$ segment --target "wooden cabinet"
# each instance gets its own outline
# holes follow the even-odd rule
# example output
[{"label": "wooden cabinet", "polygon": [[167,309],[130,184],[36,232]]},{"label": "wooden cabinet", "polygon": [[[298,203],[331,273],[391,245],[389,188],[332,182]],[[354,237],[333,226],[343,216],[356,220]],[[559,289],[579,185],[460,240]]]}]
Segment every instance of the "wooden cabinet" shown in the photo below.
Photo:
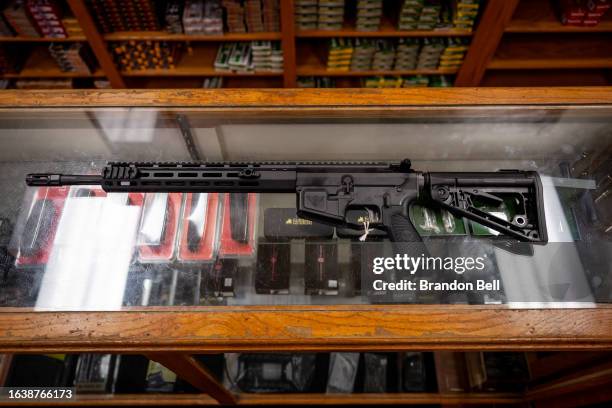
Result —
[{"label": "wooden cabinet", "polygon": [[[538,406],[573,406],[569,401],[608,401],[611,369],[608,351],[612,348],[612,308],[609,293],[598,292],[589,302],[513,303],[506,299],[494,304],[446,304],[438,299],[425,304],[374,304],[362,299],[296,297],[293,303],[239,298],[216,305],[191,303],[180,306],[140,306],[136,304],[97,308],[93,303],[87,309],[55,303],[44,309],[36,301],[17,296],[0,308],[0,353],[66,353],[89,352],[142,354],[172,369],[205,394],[186,395],[84,395],[72,402],[95,405],[144,404],[203,404],[214,403],[263,404],[346,403],[471,405],[476,404],[525,404],[535,400]],[[171,160],[216,159],[262,160],[284,152],[293,159],[340,157],[386,159],[412,153],[413,162],[428,169],[501,167],[500,155],[540,137],[510,163],[526,163],[544,171],[558,171],[541,163],[556,163],[569,152],[588,159],[589,166],[610,159],[612,115],[612,92],[609,88],[509,89],[457,89],[405,90],[324,90],[140,91],[0,92],[0,142],[3,146],[0,187],[4,198],[11,190],[18,200],[4,200],[3,211],[15,220],[19,211],[25,173],[60,168],[96,168],[105,159]],[[198,354],[245,352],[289,352],[372,351],[399,352],[408,351],[508,351],[535,352],[582,351],[569,357],[528,354],[534,386],[525,393],[416,393],[329,395],[324,394],[260,395],[231,393],[191,356]],[[436,150],[449,146],[450,158],[436,162]],[[181,132],[176,116],[187,118],[191,132]],[[77,292],[65,281],[66,297]],[[24,277],[26,272],[10,270],[11,276]],[[10,294],[11,286],[4,280],[2,290]],[[577,148],[592,147],[586,156]],[[312,146],[323,137],[329,143]],[[138,131],[112,133],[118,128]],[[145,118],[152,112],[156,112],[153,122]],[[409,145],[411,152],[395,151]],[[184,140],[195,136],[195,145]]]}]

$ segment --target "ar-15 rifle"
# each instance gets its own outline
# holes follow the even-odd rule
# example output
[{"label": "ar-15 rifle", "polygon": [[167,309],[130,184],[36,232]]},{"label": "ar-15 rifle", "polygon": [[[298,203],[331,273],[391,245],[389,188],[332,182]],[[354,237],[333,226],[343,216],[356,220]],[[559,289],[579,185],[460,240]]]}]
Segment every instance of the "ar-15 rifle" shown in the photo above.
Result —
[{"label": "ar-15 rifle", "polygon": [[[355,214],[367,214],[369,227],[385,230],[393,242],[419,242],[421,238],[409,219],[408,210],[410,204],[418,202],[431,207],[444,208],[457,217],[464,217],[498,232],[507,238],[511,237],[523,242],[546,243],[547,237],[542,198],[542,188],[537,172],[512,170],[493,172],[420,172],[412,170],[410,160],[404,160],[398,163],[371,162],[295,162],[195,163],[132,163],[110,162],[98,175],[29,174],[25,182],[31,186],[99,185],[107,192],[219,192],[296,193],[298,215],[303,218],[344,227],[363,228]],[[507,220],[477,208],[476,203],[499,206],[509,199],[515,211],[513,219]]]}]

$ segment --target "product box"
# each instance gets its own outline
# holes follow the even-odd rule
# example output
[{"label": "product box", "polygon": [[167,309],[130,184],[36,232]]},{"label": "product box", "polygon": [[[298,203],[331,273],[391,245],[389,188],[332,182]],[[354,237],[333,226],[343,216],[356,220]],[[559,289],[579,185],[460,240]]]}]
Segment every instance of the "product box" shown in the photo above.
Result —
[{"label": "product box", "polygon": [[267,208],[264,212],[264,236],[269,240],[280,241],[284,242],[293,239],[311,239],[318,238],[331,239],[335,230],[331,226],[298,217],[296,212],[296,208]]},{"label": "product box", "polygon": [[338,246],[335,241],[323,242],[307,242],[305,248],[305,271],[304,275],[305,287],[305,295],[338,295],[339,283],[338,278],[339,274],[338,251]]},{"label": "product box", "polygon": [[208,299],[213,298],[233,297],[235,294],[234,289],[235,281],[238,271],[238,259],[218,259],[205,270],[203,269],[200,287],[200,303],[206,303]]},{"label": "product box", "polygon": [[289,242],[276,242],[261,238],[258,244],[255,277],[255,290],[257,294],[288,294],[290,285],[291,254]]},{"label": "product box", "polygon": [[596,26],[612,4],[609,0],[557,0],[557,8],[562,24],[566,25],[585,26]]},{"label": "product box", "polygon": [[328,377],[326,391],[328,394],[347,393],[353,393],[359,365],[360,353],[338,352],[334,352],[330,354],[330,359]]},{"label": "product box", "polygon": [[[255,281],[256,292],[260,294],[285,294],[289,293],[291,261],[291,240],[306,240],[306,290],[313,293],[326,292],[331,284],[331,291],[337,291],[337,276],[333,272],[333,260],[335,251],[330,252],[330,248],[335,246],[331,242],[323,244],[327,248],[323,250],[327,256],[316,257],[314,264],[307,258],[316,256],[312,249],[317,245],[312,241],[329,240],[333,238],[334,228],[328,225],[297,217],[296,208],[267,208],[264,212],[264,240],[260,240],[258,247]],[[319,259],[329,261],[323,263],[321,271],[323,276],[319,281],[315,264]],[[328,280],[332,281],[330,285]]]}]

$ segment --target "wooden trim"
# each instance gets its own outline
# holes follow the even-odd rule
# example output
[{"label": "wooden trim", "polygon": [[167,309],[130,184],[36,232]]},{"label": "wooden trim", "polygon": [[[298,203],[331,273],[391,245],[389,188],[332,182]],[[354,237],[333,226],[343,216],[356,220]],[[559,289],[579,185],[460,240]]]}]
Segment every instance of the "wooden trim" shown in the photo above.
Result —
[{"label": "wooden trim", "polygon": [[200,34],[196,35],[192,34],[176,34],[165,31],[124,31],[122,32],[116,32],[108,33],[103,35],[104,40],[109,41],[151,40],[158,41],[214,42],[231,41],[276,41],[281,40],[281,32],[253,32],[237,33],[227,32],[222,34],[214,35]]},{"label": "wooden trim", "polygon": [[[331,405],[392,405],[399,404],[410,405],[433,404],[459,405],[486,404],[516,404],[524,401],[520,394],[504,393],[456,393],[452,394],[424,393],[387,393],[384,394],[240,394],[237,405],[312,405],[316,404]],[[40,400],[33,403],[25,401],[19,405],[54,406],[75,406],[79,405],[92,406],[178,406],[195,405],[199,406],[218,405],[214,399],[205,394],[106,394],[102,395],[88,394],[78,394],[76,400],[66,401]],[[11,404],[0,402],[0,406],[6,406]]]},{"label": "wooden trim", "polygon": [[285,394],[281,395],[275,394],[241,394],[238,405],[269,405],[283,403],[289,405],[315,405],[319,404],[332,405],[363,405],[396,404],[410,405],[433,404],[465,405],[496,404],[516,404],[525,401],[520,394],[500,393],[410,393],[364,394]]},{"label": "wooden trim", "polygon": [[298,76],[351,77],[378,76],[391,76],[414,75],[451,75],[456,73],[458,69],[452,68],[420,69],[410,70],[398,70],[376,71],[328,71],[324,65],[318,66],[305,66],[296,68]]},{"label": "wooden trim", "polygon": [[[522,123],[537,120],[557,123],[559,120],[589,123],[595,120],[604,123],[609,123],[612,112],[612,105],[602,105],[512,106],[440,106],[436,107],[416,106],[392,106],[318,107],[207,107],[201,108],[193,107],[143,107],[142,110],[149,110],[157,115],[157,127],[174,128],[172,118],[177,114],[187,115],[193,127],[219,126],[225,124],[282,123],[307,123],[350,120],[359,123],[375,121],[406,121],[413,120],[436,123],[443,121],[452,121],[456,122],[475,121],[494,123]],[[66,108],[42,107],[36,109],[36,119],[81,121],[84,112],[92,113],[100,109],[115,109],[111,107],[101,108],[97,107],[85,108],[64,107]],[[31,126],[47,126],[41,121],[31,121],[32,108],[4,108],[0,107],[0,119],[7,120],[28,119]]]},{"label": "wooden trim", "polygon": [[594,57],[572,58],[548,58],[544,56],[543,58],[493,58],[488,64],[487,69],[492,70],[527,70],[542,69],[546,70],[551,69],[557,70],[566,69],[585,69],[608,68],[612,68],[612,58],[608,57]]},{"label": "wooden trim", "polygon": [[297,62],[296,57],[295,23],[294,20],[294,0],[284,0],[280,2],[281,26],[281,45],[283,50],[284,84],[284,88],[294,88],[297,86],[296,67]]},{"label": "wooden trim", "polygon": [[103,38],[96,28],[96,24],[89,13],[83,0],[66,0],[69,6],[80,26],[91,48],[110,83],[113,88],[127,88],[119,71],[115,65],[112,57]]},{"label": "wooden trim", "polygon": [[453,88],[439,89],[435,88],[403,89],[269,89],[253,90],[233,89],[211,90],[204,89],[190,90],[131,90],[127,91],[107,90],[65,90],[49,91],[33,90],[25,91],[5,90],[0,93],[0,108],[48,107],[185,107],[202,108],[225,107],[235,108],[254,107],[271,107],[289,109],[308,107],[342,108],[344,110],[361,107],[383,107],[387,109],[400,106],[420,106],[424,107],[449,106],[535,105],[586,105],[601,104],[612,105],[612,87],[563,87],[559,88]]},{"label": "wooden trim", "polygon": [[400,30],[393,26],[382,27],[377,31],[359,31],[351,27],[346,27],[339,30],[296,30],[296,38],[324,38],[347,37],[370,38],[375,38],[414,37],[418,38],[427,37],[469,37],[473,35],[472,31],[457,29],[423,30]]},{"label": "wooden trim", "polygon": [[505,30],[509,23],[519,0],[489,0],[487,4],[480,22],[478,25],[470,46],[455,81],[455,86],[459,87],[466,86],[478,86],[482,80],[488,65],[495,53]]},{"label": "wooden trim", "polygon": [[79,35],[75,35],[63,38],[47,37],[34,37],[20,36],[20,35],[8,37],[9,36],[0,36],[0,43],[20,43],[24,42],[31,43],[39,43],[62,42],[85,42],[87,38],[83,35],[77,34]]},{"label": "wooden trim", "polygon": [[230,392],[203,366],[195,360],[192,356],[178,353],[151,353],[146,356],[151,360],[156,361],[172,371],[178,376],[192,385],[199,390],[209,395],[215,400],[224,405],[236,405],[236,397]]},{"label": "wooden trim", "polygon": [[60,312],[0,313],[0,352],[30,353],[77,352],[103,351],[116,353],[178,351],[194,353],[248,351],[323,351],[376,349],[380,351],[429,350],[612,350],[612,307],[604,305],[590,309],[510,309],[496,306],[438,305],[347,305],[331,306],[203,307],[191,312],[154,311],[92,312]]},{"label": "wooden trim", "polygon": [[211,76],[243,78],[266,77],[279,77],[283,76],[283,72],[267,72],[267,71],[251,72],[215,71],[215,68],[211,66],[203,66],[201,65],[195,66],[184,64],[178,64],[177,67],[169,69],[141,69],[130,71],[121,71],[121,75],[124,77],[152,77],[156,78],[167,77],[174,77]]}]

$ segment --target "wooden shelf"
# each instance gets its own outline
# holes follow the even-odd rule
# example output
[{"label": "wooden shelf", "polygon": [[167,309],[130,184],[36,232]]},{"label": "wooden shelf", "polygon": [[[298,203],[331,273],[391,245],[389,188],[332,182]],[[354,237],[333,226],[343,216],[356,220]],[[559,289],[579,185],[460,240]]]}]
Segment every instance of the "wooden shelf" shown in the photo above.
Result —
[{"label": "wooden shelf", "polygon": [[357,31],[351,28],[342,28],[344,29],[331,31],[323,30],[296,31],[296,37],[301,38],[324,38],[347,37],[371,37],[375,38],[388,37],[447,37],[472,36],[471,32],[460,30],[446,30],[424,31],[400,31],[396,30],[364,31]]},{"label": "wooden shelf", "polygon": [[608,85],[610,79],[607,75],[605,69],[581,70],[561,70],[557,69],[553,70],[542,69],[534,70],[500,70],[488,70],[480,85],[481,86],[510,86],[519,87],[523,86],[544,87],[552,87],[561,85],[566,86],[604,86]]},{"label": "wooden shelf", "polygon": [[612,57],[606,58],[594,58],[572,59],[523,58],[509,59],[494,59],[487,68],[492,70],[511,69],[583,69],[606,68],[612,68]]},{"label": "wooden shelf", "polygon": [[0,36],[0,42],[26,42],[31,43],[54,42],[82,42],[86,41],[85,35],[78,35],[80,36],[75,36],[64,38],[35,37],[29,37],[17,36],[13,37],[5,36]]},{"label": "wooden shelf", "polygon": [[456,68],[446,69],[429,69],[407,70],[363,71],[348,71],[344,72],[334,71],[328,71],[326,67],[326,55],[325,50],[318,49],[310,44],[305,44],[299,48],[297,60],[297,76],[322,76],[345,77],[382,76],[420,75],[431,75],[454,74],[458,71]]},{"label": "wooden shelf", "polygon": [[105,76],[101,69],[97,68],[92,74],[68,72],[62,72],[59,67],[46,48],[47,47],[36,47],[31,50],[30,56],[24,65],[20,73],[4,74],[2,78],[17,78],[21,79],[30,78],[97,78]]},{"label": "wooden shelf", "polygon": [[429,30],[419,30],[401,31],[397,29],[397,22],[389,17],[389,13],[393,14],[389,10],[382,17],[379,31],[357,31],[355,28],[355,21],[354,16],[347,16],[341,30],[310,30],[296,31],[296,37],[303,38],[321,38],[344,37],[444,37],[471,36],[473,31],[453,29]]},{"label": "wooden shelf", "polygon": [[424,70],[407,70],[371,71],[350,71],[346,72],[328,71],[324,67],[304,66],[302,67],[298,66],[297,71],[298,76],[318,76],[351,77],[374,76],[394,76],[417,75],[451,75],[456,73],[458,69],[446,69]]},{"label": "wooden shelf", "polygon": [[342,30],[312,30],[296,31],[296,37],[301,38],[322,38],[345,37],[436,37],[449,37],[472,36],[472,31],[454,29],[432,30],[420,30],[402,31],[398,30],[396,25],[387,17],[383,17],[381,23],[380,30],[372,32],[370,31],[356,31],[354,22],[350,20],[344,22]]},{"label": "wooden shelf", "polygon": [[[396,393],[374,394],[319,394],[315,393],[289,394],[238,394],[237,405],[307,405],[326,404],[359,405],[382,404],[386,405],[395,404],[417,405],[428,404],[460,405],[465,404],[515,404],[525,402],[522,394],[490,392],[492,393]],[[217,405],[216,401],[206,394],[79,394],[75,400],[69,401],[37,401],[37,405],[53,405],[57,406],[86,405],[111,406],[136,405],[153,405],[157,406],[168,405]],[[11,405],[4,402],[0,402],[0,406]]]},{"label": "wooden shelf", "polygon": [[505,30],[506,33],[577,33],[612,32],[612,20],[610,12],[604,16],[604,20],[594,27],[584,27],[566,26],[561,23],[557,14],[550,0],[522,0],[519,4],[511,20],[509,25]]},{"label": "wooden shelf", "polygon": [[578,36],[567,34],[540,34],[536,38],[528,34],[515,34],[502,40],[493,58],[487,67],[489,69],[579,69],[612,68],[612,51],[609,35],[600,33],[591,33]]},{"label": "wooden shelf", "polygon": [[177,64],[176,68],[170,69],[154,69],[130,71],[122,71],[122,75],[126,77],[177,76],[212,76],[235,77],[278,77],[283,75],[283,73],[269,72],[240,73],[215,71],[214,62],[217,52],[218,47],[211,45],[201,45],[193,48],[191,53],[186,51]]},{"label": "wooden shelf", "polygon": [[232,77],[282,77],[284,73],[262,72],[246,73],[224,72],[216,71],[212,68],[200,67],[180,66],[174,69],[152,69],[127,72],[128,71],[122,71],[122,75],[125,77],[142,77],[185,76],[196,76],[209,77],[213,76]]},{"label": "wooden shelf", "polygon": [[[170,76],[154,77],[149,76],[147,77],[129,77],[129,88],[152,89],[193,89],[202,88],[203,80],[204,76],[182,76],[174,77]],[[223,82],[223,88],[282,88],[282,77],[244,76],[225,76]]]},{"label": "wooden shelf", "polygon": [[106,34],[102,37],[107,41],[148,40],[171,41],[192,41],[196,42],[217,41],[252,41],[275,40],[281,40],[281,32],[264,32],[242,33],[226,33],[222,35],[196,35],[174,34],[161,31],[140,31],[138,32],[118,32]]}]

